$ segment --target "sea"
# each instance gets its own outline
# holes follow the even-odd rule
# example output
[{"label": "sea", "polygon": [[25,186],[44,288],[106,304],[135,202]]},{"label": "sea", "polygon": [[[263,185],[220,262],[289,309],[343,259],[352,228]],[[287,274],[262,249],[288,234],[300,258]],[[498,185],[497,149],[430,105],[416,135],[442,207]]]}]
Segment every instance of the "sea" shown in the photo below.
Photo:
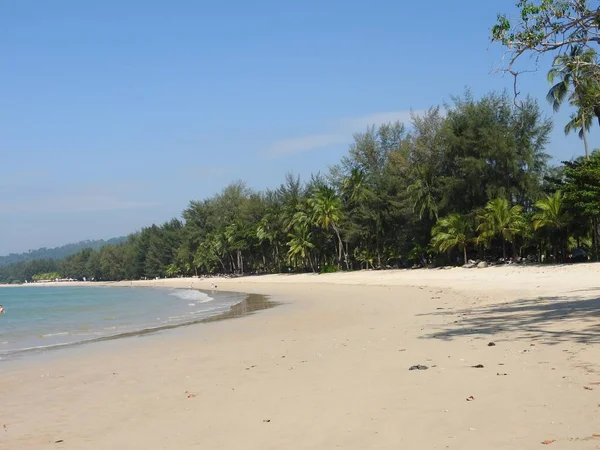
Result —
[{"label": "sea", "polygon": [[10,359],[27,354],[40,353],[48,350],[98,341],[138,335],[186,325],[228,312],[234,305],[243,301],[247,295],[237,293],[204,291],[183,289],[97,286],[36,287],[10,287],[0,288],[0,303],[6,312],[0,315],[0,361]]}]

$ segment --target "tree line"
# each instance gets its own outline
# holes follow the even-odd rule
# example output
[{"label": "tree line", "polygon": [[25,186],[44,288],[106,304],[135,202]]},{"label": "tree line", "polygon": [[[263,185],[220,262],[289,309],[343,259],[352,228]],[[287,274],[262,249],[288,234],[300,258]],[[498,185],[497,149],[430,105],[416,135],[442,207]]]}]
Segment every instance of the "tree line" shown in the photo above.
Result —
[{"label": "tree line", "polygon": [[76,253],[86,248],[91,248],[97,250],[106,245],[111,245],[118,244],[125,241],[127,237],[119,237],[106,240],[88,240],[67,244],[59,247],[49,248],[41,248],[21,253],[12,253],[5,256],[0,256],[0,267],[18,263],[22,261],[27,261],[49,259],[54,259],[59,260]]},{"label": "tree line", "polygon": [[517,106],[508,93],[491,93],[477,100],[468,91],[442,108],[432,108],[420,116],[412,116],[410,127],[398,122],[375,126],[355,135],[346,155],[324,174],[317,174],[304,181],[289,173],[277,188],[257,192],[238,180],[210,198],[191,201],[180,217],[159,225],[151,225],[128,237],[124,243],[105,246],[98,250],[86,249],[61,261],[34,261],[0,268],[0,282],[30,281],[36,273],[58,272],[64,278],[114,280],[217,274],[314,272],[432,265],[465,264],[470,258],[496,262],[525,259],[541,262],[566,262],[572,249],[581,248],[595,259],[598,255],[600,200],[600,152],[552,167],[544,150],[553,124],[542,115],[538,103],[530,97]]},{"label": "tree line", "polygon": [[[525,258],[536,262],[565,262],[575,253],[581,259],[600,257],[600,154],[590,149],[588,134],[596,118],[600,124],[600,64],[597,49],[600,39],[600,11],[594,2],[586,0],[518,0],[515,18],[501,13],[491,31],[491,39],[506,49],[504,72],[515,77],[513,95],[490,93],[477,101],[468,93],[452,99],[451,104],[412,118],[411,127],[397,122],[370,128],[356,135],[347,155],[325,174],[318,174],[305,181],[288,174],[282,186],[257,193],[242,182],[235,182],[210,198],[190,202],[179,219],[147,227],[128,237],[126,242],[97,250],[85,249],[63,261],[35,260],[0,268],[0,282],[31,280],[34,274],[59,272],[63,277],[111,280],[209,274],[277,273],[301,271],[325,272],[343,270],[466,263],[470,258],[503,262]],[[546,99],[556,110],[567,105],[572,111],[564,133],[575,132],[583,142],[586,156],[551,167],[545,149],[553,124],[543,116],[535,99],[520,96],[518,76],[531,70],[526,61],[544,62],[543,55],[550,55],[552,62],[548,70],[549,90]]]}]

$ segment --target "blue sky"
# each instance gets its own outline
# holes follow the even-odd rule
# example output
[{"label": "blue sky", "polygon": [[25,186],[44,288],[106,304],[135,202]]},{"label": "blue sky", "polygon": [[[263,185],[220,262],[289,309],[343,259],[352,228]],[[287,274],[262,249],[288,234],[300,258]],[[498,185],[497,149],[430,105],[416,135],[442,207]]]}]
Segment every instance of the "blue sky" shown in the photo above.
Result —
[{"label": "blue sky", "polygon": [[[185,0],[170,1],[106,0],[101,2],[24,0],[4,3],[0,17],[0,193],[0,255],[45,246],[51,247],[84,239],[111,238],[178,215],[190,200],[212,195],[232,180],[243,179],[256,190],[280,184],[288,170],[306,177],[312,172],[324,171],[344,154],[354,132],[364,130],[368,124],[408,118],[410,109],[417,111],[439,104],[469,87],[475,96],[511,87],[511,80],[492,71],[502,58],[502,49],[489,43],[489,31],[498,12],[513,11],[516,0],[419,2],[331,0],[326,2],[236,1],[212,2]],[[547,87],[545,71],[522,80],[521,91],[536,96],[557,124],[548,150],[558,162],[583,152],[582,145],[575,136],[564,137],[562,129],[568,110],[554,116],[543,100]],[[599,144],[598,131],[592,132],[592,145]]]}]

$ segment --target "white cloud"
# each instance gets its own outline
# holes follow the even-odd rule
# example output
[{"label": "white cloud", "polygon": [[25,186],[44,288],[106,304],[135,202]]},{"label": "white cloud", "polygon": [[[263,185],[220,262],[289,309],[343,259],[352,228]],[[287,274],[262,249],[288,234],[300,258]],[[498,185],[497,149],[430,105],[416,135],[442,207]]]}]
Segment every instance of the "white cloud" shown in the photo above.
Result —
[{"label": "white cloud", "polygon": [[[384,123],[399,121],[406,124],[410,124],[411,116],[411,110],[398,111],[379,112],[364,116],[351,118],[339,119],[329,132],[321,134],[314,134],[277,141],[270,145],[266,153],[272,157],[277,157],[326,148],[338,145],[347,144],[351,142],[353,134],[365,130],[367,126],[373,125],[378,126]],[[412,111],[412,113],[419,115],[424,111]]]}]

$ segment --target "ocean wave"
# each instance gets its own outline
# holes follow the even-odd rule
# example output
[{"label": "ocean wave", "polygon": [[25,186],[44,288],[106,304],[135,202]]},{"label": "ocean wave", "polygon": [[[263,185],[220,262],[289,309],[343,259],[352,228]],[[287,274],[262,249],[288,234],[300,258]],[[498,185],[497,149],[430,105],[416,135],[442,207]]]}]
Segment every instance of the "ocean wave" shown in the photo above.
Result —
[{"label": "ocean wave", "polygon": [[83,344],[94,343],[123,338],[141,336],[194,324],[200,323],[212,314],[196,316],[191,320],[181,322],[163,323],[157,326],[152,324],[146,324],[138,328],[123,330],[119,332],[108,334],[98,331],[84,334],[82,333],[70,333],[71,336],[85,337],[86,338],[66,342],[54,343],[46,345],[28,346],[0,351],[0,360],[5,359],[13,355],[23,354],[67,347],[68,346],[78,346]]},{"label": "ocean wave", "polygon": [[206,293],[195,290],[183,289],[176,289],[169,295],[177,297],[187,301],[192,301],[196,303],[207,303],[215,299],[206,294]]},{"label": "ocean wave", "polygon": [[[80,322],[76,325],[71,325],[69,331],[64,331],[68,325],[61,325],[58,330],[39,330],[43,333],[24,336],[23,340],[19,339],[4,342],[0,341],[0,360],[17,357],[22,353],[36,353],[51,349],[129,337],[144,335],[203,322],[213,316],[217,316],[230,310],[232,306],[243,300],[243,295],[225,295],[218,293],[213,297],[203,292],[190,289],[171,289],[163,291],[163,295],[173,296],[172,303],[167,301],[165,297],[156,296],[156,300],[161,302],[154,315],[152,310],[145,309],[138,315],[133,314],[131,310],[126,310],[123,318],[118,320],[122,323],[107,324],[99,318],[93,325]],[[5,340],[7,336],[0,336]]]},{"label": "ocean wave", "polygon": [[7,356],[12,354],[32,352],[33,351],[37,351],[68,346],[85,342],[80,340],[79,342],[70,342],[50,344],[46,345],[32,346],[26,347],[7,350],[0,353],[0,356]]},{"label": "ocean wave", "polygon": [[40,336],[43,338],[53,337],[57,336],[68,335],[71,333],[67,331],[63,332],[59,332],[55,333],[43,334]]},{"label": "ocean wave", "polygon": [[187,313],[170,316],[166,319],[168,323],[177,322],[186,322],[191,320],[195,320],[195,318],[201,318],[213,315],[217,315],[227,311],[233,306],[229,304],[221,305],[209,308],[205,308],[197,310],[187,312]]}]

